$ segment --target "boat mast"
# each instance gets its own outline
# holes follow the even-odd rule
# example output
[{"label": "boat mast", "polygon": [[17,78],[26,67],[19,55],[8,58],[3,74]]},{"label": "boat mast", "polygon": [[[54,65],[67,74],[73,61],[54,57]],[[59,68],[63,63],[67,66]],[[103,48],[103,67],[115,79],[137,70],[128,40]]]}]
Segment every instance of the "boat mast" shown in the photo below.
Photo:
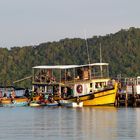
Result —
[{"label": "boat mast", "polygon": [[89,69],[89,79],[91,79],[91,75],[90,64],[90,60],[89,49],[87,40],[86,36],[86,32],[85,31],[85,36],[86,46],[88,59]]},{"label": "boat mast", "polygon": [[88,64],[90,64],[90,60],[89,51],[88,44],[86,36],[86,32],[85,31],[85,36],[86,46],[88,58]]},{"label": "boat mast", "polygon": [[103,77],[103,69],[101,64],[102,62],[102,53],[101,46],[101,42],[100,44],[100,65],[101,77]]}]

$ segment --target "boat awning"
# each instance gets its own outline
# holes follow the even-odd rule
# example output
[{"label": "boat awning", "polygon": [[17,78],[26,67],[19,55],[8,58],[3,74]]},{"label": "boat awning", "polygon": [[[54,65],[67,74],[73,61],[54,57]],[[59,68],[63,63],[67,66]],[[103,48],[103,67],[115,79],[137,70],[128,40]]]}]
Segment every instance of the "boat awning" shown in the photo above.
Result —
[{"label": "boat awning", "polygon": [[78,65],[52,65],[54,66],[49,65],[35,66],[34,65],[33,69],[68,69],[81,67],[92,66],[108,66],[108,63],[92,63],[92,64]]},{"label": "boat awning", "polygon": [[110,64],[106,63],[94,63],[90,64],[80,65],[80,67],[91,66],[108,66]]},{"label": "boat awning", "polygon": [[67,69],[79,67],[79,65],[56,65],[52,66],[46,65],[47,66],[43,65],[41,66],[36,66],[32,68],[37,69]]}]

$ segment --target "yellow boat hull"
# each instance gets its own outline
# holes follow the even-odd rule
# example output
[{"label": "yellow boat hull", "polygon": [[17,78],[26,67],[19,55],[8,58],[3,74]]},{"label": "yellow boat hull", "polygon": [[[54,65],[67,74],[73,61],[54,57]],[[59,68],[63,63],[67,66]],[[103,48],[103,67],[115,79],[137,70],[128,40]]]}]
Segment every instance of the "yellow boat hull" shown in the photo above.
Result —
[{"label": "yellow boat hull", "polygon": [[16,103],[27,102],[28,102],[28,98],[24,97],[20,97],[22,98],[13,98],[15,99],[7,98],[6,99],[2,98],[0,102],[2,104],[9,104],[13,102],[14,100]]},{"label": "yellow boat hull", "polygon": [[[116,99],[117,90],[118,88],[117,89],[118,84],[116,83],[114,87],[115,88],[109,89],[105,89],[107,90],[100,91],[93,93],[81,96],[78,97],[79,100],[83,102],[83,106],[92,106],[103,105],[107,105],[114,104]],[[68,99],[72,101],[76,101],[77,99],[77,97],[74,98]]]},{"label": "yellow boat hull", "polygon": [[85,106],[102,105],[114,104],[115,102],[116,97],[116,93],[112,91],[107,91],[105,92],[97,93],[97,96],[95,93],[95,97],[93,99],[89,100],[87,100],[83,101],[83,105]]}]

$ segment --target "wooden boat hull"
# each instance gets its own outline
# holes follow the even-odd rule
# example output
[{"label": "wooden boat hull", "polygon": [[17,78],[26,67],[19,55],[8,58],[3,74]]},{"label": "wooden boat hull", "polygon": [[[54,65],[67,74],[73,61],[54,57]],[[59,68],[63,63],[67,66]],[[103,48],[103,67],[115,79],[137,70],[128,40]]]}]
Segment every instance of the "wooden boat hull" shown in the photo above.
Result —
[{"label": "wooden boat hull", "polygon": [[118,84],[116,83],[114,88],[110,89],[108,89],[104,90],[89,94],[83,95],[84,96],[74,97],[66,100],[75,101],[77,100],[77,98],[81,101],[83,102],[83,106],[90,106],[105,105],[109,105],[113,104],[114,105],[116,99],[117,89],[118,89],[117,86]]},{"label": "wooden boat hull", "polygon": [[2,104],[3,107],[17,107],[28,106],[28,102],[22,102],[18,103],[14,103],[6,104]]},{"label": "wooden boat hull", "polygon": [[29,105],[28,104],[28,98],[22,97],[20,98],[15,98],[13,99],[9,98],[5,99],[1,99],[1,105],[5,107],[7,106],[12,107],[25,106]]}]

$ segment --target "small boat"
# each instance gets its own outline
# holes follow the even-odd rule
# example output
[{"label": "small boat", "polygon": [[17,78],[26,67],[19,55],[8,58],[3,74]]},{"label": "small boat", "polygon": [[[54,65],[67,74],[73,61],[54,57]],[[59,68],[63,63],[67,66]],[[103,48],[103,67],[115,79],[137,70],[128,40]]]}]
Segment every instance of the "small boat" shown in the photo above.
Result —
[{"label": "small boat", "polygon": [[61,100],[59,101],[60,105],[68,107],[83,107],[83,102],[74,102],[67,100]]},{"label": "small boat", "polygon": [[1,106],[8,107],[8,106],[11,107],[16,107],[27,106],[28,104],[28,98],[24,97],[19,97],[17,98],[12,99],[10,98],[5,98],[1,99],[1,103],[0,101],[1,105]]},{"label": "small boat", "polygon": [[47,103],[47,106],[58,106],[59,105],[57,101],[52,102],[54,103]]},{"label": "small boat", "polygon": [[46,106],[47,104],[44,102],[35,101],[31,101],[29,104],[29,106],[34,107],[42,106]]},{"label": "small boat", "polygon": [[29,106],[33,107],[37,107],[42,105],[41,104],[36,102],[31,102],[30,101]]},{"label": "small boat", "polygon": [[2,104],[3,107],[17,107],[28,106],[28,103],[26,102],[18,102],[16,103],[15,101],[14,103],[6,104]]}]

